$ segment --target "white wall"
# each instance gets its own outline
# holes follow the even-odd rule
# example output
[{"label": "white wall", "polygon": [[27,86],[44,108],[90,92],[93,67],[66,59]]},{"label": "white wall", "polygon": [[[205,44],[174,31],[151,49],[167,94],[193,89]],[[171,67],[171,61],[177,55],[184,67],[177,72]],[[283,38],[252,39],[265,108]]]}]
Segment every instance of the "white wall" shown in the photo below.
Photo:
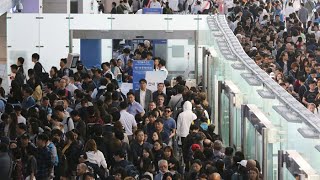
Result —
[{"label": "white wall", "polygon": [[[126,29],[135,30],[195,30],[200,29],[209,31],[206,20],[207,16],[203,16],[199,23],[194,19],[198,16],[190,15],[183,16],[179,15],[112,15],[115,19],[111,21],[108,17],[112,16],[109,14],[71,14],[72,19],[69,22],[67,14],[42,14],[43,19],[35,19],[40,14],[7,14],[12,18],[7,21],[7,26],[8,45],[12,46],[7,51],[7,64],[10,65],[16,62],[17,57],[21,56],[25,58],[26,68],[32,68],[33,64],[31,58],[32,53],[40,53],[40,60],[47,71],[53,66],[59,66],[60,59],[67,56],[68,52],[69,38],[69,28],[75,30],[128,30]],[[184,71],[188,65],[187,54],[189,51],[190,55],[189,66],[194,71],[194,44],[188,44],[188,40],[168,40],[168,57],[169,61],[167,66],[169,70]],[[102,57],[103,61],[109,61],[112,57],[112,40],[102,40]],[[184,57],[176,58],[172,58],[172,45],[183,45],[185,48]],[[73,53],[80,53],[80,40],[73,40]],[[172,20],[168,22],[164,19],[170,17]],[[200,49],[199,50],[199,61],[201,60]],[[137,22],[147,22],[138,25]]]}]

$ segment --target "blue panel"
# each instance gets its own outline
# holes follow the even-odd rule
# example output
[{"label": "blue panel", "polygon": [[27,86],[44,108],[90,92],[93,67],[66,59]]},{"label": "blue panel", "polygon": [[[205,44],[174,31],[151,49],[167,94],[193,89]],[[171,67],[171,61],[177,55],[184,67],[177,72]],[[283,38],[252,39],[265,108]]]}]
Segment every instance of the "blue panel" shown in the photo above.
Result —
[{"label": "blue panel", "polygon": [[80,42],[80,58],[83,64],[88,68],[100,66],[102,60],[101,39],[81,39]]},{"label": "blue panel", "polygon": [[137,60],[133,61],[133,90],[138,90],[139,88],[139,82],[141,79],[145,79],[145,75],[147,71],[153,71],[154,67],[154,61],[140,60]]},{"label": "blue panel", "polygon": [[143,8],[143,14],[162,14],[162,8]]}]

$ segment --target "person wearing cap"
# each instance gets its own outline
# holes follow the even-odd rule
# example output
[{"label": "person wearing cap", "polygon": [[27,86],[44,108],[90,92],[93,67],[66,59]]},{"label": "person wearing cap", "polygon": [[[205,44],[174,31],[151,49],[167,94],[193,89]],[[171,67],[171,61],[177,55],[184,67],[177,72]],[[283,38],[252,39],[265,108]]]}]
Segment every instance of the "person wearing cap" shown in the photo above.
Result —
[{"label": "person wearing cap", "polygon": [[309,103],[314,103],[315,101],[315,99],[318,93],[316,90],[316,82],[313,80],[309,82],[309,90],[307,91],[303,94],[302,102],[306,107],[308,104]]}]

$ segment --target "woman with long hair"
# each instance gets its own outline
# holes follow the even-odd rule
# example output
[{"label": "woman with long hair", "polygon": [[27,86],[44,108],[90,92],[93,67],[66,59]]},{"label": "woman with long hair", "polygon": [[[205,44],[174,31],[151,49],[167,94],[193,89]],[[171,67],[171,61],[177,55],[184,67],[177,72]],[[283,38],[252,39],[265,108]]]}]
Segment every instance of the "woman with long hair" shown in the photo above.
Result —
[{"label": "woman with long hair", "polygon": [[106,172],[108,171],[108,170],[106,161],[104,156],[102,152],[97,149],[97,145],[94,139],[89,139],[91,140],[88,140],[84,148],[84,150],[86,154],[86,158],[85,158],[88,163],[89,161],[89,164],[97,167],[97,169],[101,169],[101,165]]},{"label": "woman with long hair", "polygon": [[13,113],[10,113],[9,121],[8,136],[10,140],[15,140],[17,138],[17,134],[16,130],[18,123],[18,119],[16,113],[12,112]]},{"label": "woman with long hair", "polygon": [[64,148],[62,150],[62,155],[59,161],[63,161],[63,166],[64,166],[62,174],[62,177],[69,178],[75,176],[77,164],[79,163],[80,149],[80,147],[77,142],[74,134],[72,131],[68,131],[65,135],[66,139]]},{"label": "woman with long hair", "polygon": [[259,170],[258,169],[254,167],[254,168],[249,169],[248,173],[249,177],[249,180],[259,180]]},{"label": "woman with long hair", "polygon": [[179,162],[174,156],[173,148],[170,146],[166,146],[164,149],[164,159],[168,161],[168,165],[169,165],[168,167],[169,171],[178,171],[180,166],[179,167]]}]

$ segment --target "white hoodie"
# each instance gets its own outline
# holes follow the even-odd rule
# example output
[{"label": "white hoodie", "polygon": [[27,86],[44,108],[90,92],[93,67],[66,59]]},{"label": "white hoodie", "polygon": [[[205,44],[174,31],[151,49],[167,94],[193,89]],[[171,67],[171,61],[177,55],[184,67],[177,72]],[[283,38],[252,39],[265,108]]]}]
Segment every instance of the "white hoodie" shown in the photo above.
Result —
[{"label": "white hoodie", "polygon": [[177,135],[180,137],[186,137],[189,133],[190,127],[192,123],[197,117],[192,111],[192,106],[191,102],[187,101],[183,104],[183,112],[179,114],[177,121]]}]

